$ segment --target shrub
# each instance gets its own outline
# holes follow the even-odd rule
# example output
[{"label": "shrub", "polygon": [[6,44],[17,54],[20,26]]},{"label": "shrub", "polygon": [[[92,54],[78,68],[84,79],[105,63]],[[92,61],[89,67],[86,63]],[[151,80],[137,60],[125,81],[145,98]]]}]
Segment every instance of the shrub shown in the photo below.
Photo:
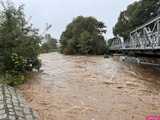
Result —
[{"label": "shrub", "polygon": [[2,1],[2,5],[3,9],[0,12],[0,49],[0,65],[1,69],[0,70],[1,74],[5,77],[5,81],[9,84],[16,85],[25,81],[24,77],[27,72],[31,72],[34,68],[35,69],[39,70],[40,66],[40,61],[38,57],[40,50],[40,40],[41,38],[38,33],[38,29],[33,28],[32,25],[27,22],[23,11],[23,6],[19,6],[18,8],[15,7],[13,3],[9,2],[3,3]]}]

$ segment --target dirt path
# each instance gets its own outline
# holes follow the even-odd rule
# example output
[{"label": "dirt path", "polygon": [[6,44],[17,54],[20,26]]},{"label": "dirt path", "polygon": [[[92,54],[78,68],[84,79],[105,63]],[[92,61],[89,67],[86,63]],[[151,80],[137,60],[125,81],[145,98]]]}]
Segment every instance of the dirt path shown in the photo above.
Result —
[{"label": "dirt path", "polygon": [[156,115],[160,114],[160,76],[158,72],[151,68],[146,67],[142,66],[131,65],[127,65],[117,61],[114,61],[112,58],[108,59],[104,59],[102,55],[98,57],[96,56],[89,57],[81,56],[64,56],[57,53],[53,53],[49,54],[45,54],[41,55],[42,63],[43,63],[42,68],[43,72],[37,75],[34,75],[34,78],[23,85],[19,87],[25,95],[27,100],[35,111],[39,114],[41,118],[40,120],[144,120],[146,116],[151,115]]}]

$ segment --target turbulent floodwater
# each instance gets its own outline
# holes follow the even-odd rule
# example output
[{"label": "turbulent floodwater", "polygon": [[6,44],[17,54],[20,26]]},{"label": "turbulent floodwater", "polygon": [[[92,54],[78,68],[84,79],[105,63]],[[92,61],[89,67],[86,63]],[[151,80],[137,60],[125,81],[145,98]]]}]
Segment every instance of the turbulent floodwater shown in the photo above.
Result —
[{"label": "turbulent floodwater", "polygon": [[103,56],[66,56],[56,53],[52,53],[48,54],[44,54],[39,57],[42,59],[42,72],[33,76],[33,79],[30,80],[25,84],[19,87],[24,94],[31,106],[39,115],[41,120],[144,120],[146,116],[151,115],[160,115],[160,72],[150,67],[130,64],[125,64],[119,61],[112,58],[104,59]]}]

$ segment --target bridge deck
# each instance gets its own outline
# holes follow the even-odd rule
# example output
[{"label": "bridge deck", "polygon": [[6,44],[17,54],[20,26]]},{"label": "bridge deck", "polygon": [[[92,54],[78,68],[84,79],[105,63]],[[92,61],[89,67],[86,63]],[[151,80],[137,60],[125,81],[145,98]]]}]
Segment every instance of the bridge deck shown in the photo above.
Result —
[{"label": "bridge deck", "polygon": [[128,56],[143,57],[153,57],[160,58],[160,48],[152,49],[151,48],[145,49],[140,49],[136,48],[138,49],[127,48],[125,49],[111,49],[110,52],[114,54],[115,53],[116,53]]},{"label": "bridge deck", "polygon": [[113,38],[112,44],[110,50],[112,52],[119,53],[127,55],[138,56],[145,56],[149,57],[153,56],[156,57],[160,57],[160,16],[159,16],[154,19],[139,27],[130,33],[129,39],[127,40],[123,40],[118,37],[114,39]]}]

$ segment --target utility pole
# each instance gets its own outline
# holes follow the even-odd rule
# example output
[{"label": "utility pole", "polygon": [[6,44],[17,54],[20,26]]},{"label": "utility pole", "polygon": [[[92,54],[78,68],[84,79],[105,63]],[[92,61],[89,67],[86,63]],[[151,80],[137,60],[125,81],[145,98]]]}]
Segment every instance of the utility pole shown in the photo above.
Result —
[{"label": "utility pole", "polygon": [[52,25],[50,25],[47,23],[46,22],[46,27],[42,33],[41,35],[42,37],[42,43],[45,42],[45,37],[43,37],[50,28],[51,30]]}]

